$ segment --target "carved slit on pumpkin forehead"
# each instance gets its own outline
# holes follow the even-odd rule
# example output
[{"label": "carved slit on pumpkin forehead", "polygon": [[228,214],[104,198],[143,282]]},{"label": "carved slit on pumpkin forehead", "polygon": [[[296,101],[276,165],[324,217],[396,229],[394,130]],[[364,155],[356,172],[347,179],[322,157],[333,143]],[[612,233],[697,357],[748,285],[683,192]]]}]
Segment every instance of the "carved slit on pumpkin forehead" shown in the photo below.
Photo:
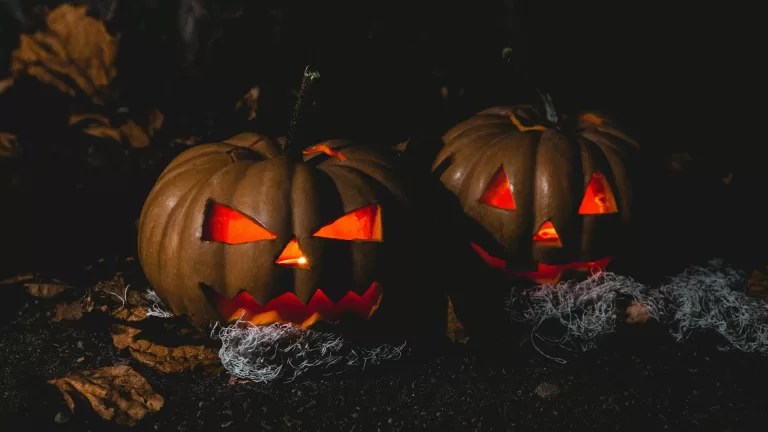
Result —
[{"label": "carved slit on pumpkin forehead", "polygon": [[286,293],[269,301],[265,305],[261,305],[249,294],[245,291],[240,292],[232,298],[227,298],[204,284],[200,284],[201,289],[209,302],[225,320],[230,321],[236,320],[247,321],[257,325],[266,325],[274,323],[291,323],[306,328],[319,321],[334,322],[350,315],[363,320],[370,318],[377,310],[384,295],[378,282],[373,282],[363,295],[359,295],[351,291],[347,292],[344,297],[335,303],[320,289],[316,290],[311,299],[305,304],[293,293]]}]

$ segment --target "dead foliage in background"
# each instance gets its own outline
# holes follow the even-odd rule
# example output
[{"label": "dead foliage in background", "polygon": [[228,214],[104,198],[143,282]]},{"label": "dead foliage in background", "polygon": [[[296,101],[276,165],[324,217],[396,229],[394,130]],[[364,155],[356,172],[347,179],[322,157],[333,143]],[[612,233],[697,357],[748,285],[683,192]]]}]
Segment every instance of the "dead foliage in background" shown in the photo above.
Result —
[{"label": "dead foliage in background", "polygon": [[[13,85],[14,79],[23,76],[33,77],[40,82],[54,87],[72,98],[69,124],[79,129],[85,134],[114,141],[128,147],[139,148],[148,146],[155,133],[163,124],[164,115],[155,109],[145,113],[132,113],[128,116],[119,101],[119,89],[115,88],[114,79],[117,75],[115,63],[120,35],[111,35],[100,20],[87,15],[87,5],[62,4],[48,13],[45,20],[47,28],[30,34],[21,34],[19,47],[12,53],[10,80],[5,81],[4,90]],[[0,156],[10,153],[4,139],[0,144]]]}]

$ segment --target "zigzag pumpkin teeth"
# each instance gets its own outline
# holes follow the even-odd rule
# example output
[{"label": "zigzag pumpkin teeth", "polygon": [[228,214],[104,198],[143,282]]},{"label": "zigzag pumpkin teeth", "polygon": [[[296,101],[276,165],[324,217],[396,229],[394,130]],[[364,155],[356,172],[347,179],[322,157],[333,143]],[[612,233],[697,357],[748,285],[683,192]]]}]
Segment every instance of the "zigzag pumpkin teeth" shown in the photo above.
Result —
[{"label": "zigzag pumpkin teeth", "polygon": [[362,296],[350,291],[339,302],[333,303],[321,290],[317,289],[309,302],[305,304],[293,293],[286,293],[269,301],[264,307],[255,301],[251,295],[244,291],[229,300],[209,287],[203,288],[208,298],[221,316],[228,317],[228,321],[248,321],[257,325],[264,325],[274,323],[291,323],[304,327],[312,326],[317,321],[335,322],[347,315],[353,315],[361,319],[367,319],[375,312],[382,298],[382,293],[378,283],[374,281]]}]

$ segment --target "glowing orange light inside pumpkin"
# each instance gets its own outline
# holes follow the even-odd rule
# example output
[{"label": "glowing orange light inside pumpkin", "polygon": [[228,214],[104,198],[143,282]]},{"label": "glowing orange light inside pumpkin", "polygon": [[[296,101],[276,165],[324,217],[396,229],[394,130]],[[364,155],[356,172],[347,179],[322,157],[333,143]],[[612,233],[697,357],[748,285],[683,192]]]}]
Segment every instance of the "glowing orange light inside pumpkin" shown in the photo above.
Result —
[{"label": "glowing orange light inside pumpkin", "polygon": [[500,209],[511,210],[516,210],[516,204],[512,194],[512,189],[507,176],[502,166],[494,175],[489,183],[480,199],[481,203]]},{"label": "glowing orange light inside pumpkin", "polygon": [[270,232],[254,220],[237,211],[214,202],[210,203],[204,226],[202,240],[208,241],[220,242],[230,244],[239,244],[265,240],[275,239],[276,235]]},{"label": "glowing orange light inside pumpkin", "polygon": [[377,241],[379,242],[383,241],[381,215],[381,207],[378,205],[371,205],[351,212],[337,219],[332,223],[321,228],[313,236],[332,239],[347,240]]},{"label": "glowing orange light inside pumpkin", "polygon": [[335,157],[340,161],[344,161],[347,159],[340,151],[332,149],[326,145],[322,144],[320,145],[313,146],[303,151],[304,155],[308,155],[316,153],[323,153],[331,157]]},{"label": "glowing orange light inside pumpkin", "polygon": [[362,296],[350,291],[335,304],[320,288],[315,293],[306,305],[293,293],[286,293],[269,301],[266,305],[262,306],[249,294],[243,291],[230,299],[211,291],[214,296],[214,304],[217,310],[222,316],[231,320],[240,319],[258,325],[266,325],[274,323],[292,323],[306,328],[320,320],[331,322],[337,321],[345,315],[350,315],[362,319],[369,319],[377,309],[382,297],[382,292],[378,283],[374,281]]},{"label": "glowing orange light inside pumpkin", "polygon": [[559,247],[563,247],[558,234],[554,226],[551,221],[545,221],[540,228],[533,238],[533,241],[538,244],[543,244],[548,246]]},{"label": "glowing orange light inside pumpkin", "polygon": [[285,247],[275,262],[276,264],[280,265],[303,268],[307,267],[308,261],[300,247],[296,239],[292,239]]},{"label": "glowing orange light inside pumpkin", "polygon": [[616,201],[609,185],[606,179],[602,173],[596,171],[593,174],[587,186],[582,203],[579,209],[579,214],[606,214],[619,212]]},{"label": "glowing orange light inside pumpkin", "polygon": [[487,263],[489,267],[499,270],[504,270],[506,267],[506,260],[495,257],[486,252],[483,248],[476,244],[471,242],[470,245],[483,260]]},{"label": "glowing orange light inside pumpkin", "polygon": [[583,262],[574,262],[556,265],[538,263],[536,271],[521,271],[508,269],[506,260],[494,257],[488,253],[478,245],[474,243],[470,243],[472,247],[487,264],[492,268],[502,271],[505,275],[519,277],[528,279],[540,284],[559,282],[564,272],[568,271],[589,272],[594,272],[603,270],[609,265],[612,260],[611,255],[595,261]]},{"label": "glowing orange light inside pumpkin", "polygon": [[553,284],[559,282],[564,272],[568,271],[589,272],[591,273],[604,270],[612,260],[610,256],[595,261],[587,262],[575,262],[557,265],[543,264],[539,263],[536,271],[529,272],[515,271],[508,272],[515,276],[527,278],[539,284]]}]

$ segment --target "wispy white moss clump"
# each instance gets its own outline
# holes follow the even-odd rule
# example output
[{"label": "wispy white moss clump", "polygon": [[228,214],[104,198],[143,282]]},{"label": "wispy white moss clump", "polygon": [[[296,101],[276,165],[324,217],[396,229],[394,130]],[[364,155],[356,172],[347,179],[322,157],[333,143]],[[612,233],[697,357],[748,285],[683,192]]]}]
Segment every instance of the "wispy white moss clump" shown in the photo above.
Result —
[{"label": "wispy white moss clump", "polygon": [[314,369],[325,374],[339,373],[350,368],[361,368],[401,358],[405,348],[405,343],[399,346],[389,345],[382,345],[372,349],[354,346],[337,335],[301,328],[288,324],[274,324],[267,326],[258,326],[245,322],[237,322],[225,327],[215,326],[211,334],[221,340],[222,344],[219,353],[223,366],[231,375],[256,382],[269,382],[279,379],[290,381]]},{"label": "wispy white moss clump", "polygon": [[[768,308],[761,300],[748,297],[742,292],[746,281],[745,274],[724,265],[721,260],[713,260],[703,267],[693,267],[668,280],[658,288],[648,287],[630,278],[607,272],[596,273],[584,281],[576,282],[572,281],[538,287],[523,296],[513,296],[510,306],[515,320],[533,325],[531,340],[542,354],[560,363],[566,360],[546,355],[535,342],[540,341],[572,350],[587,350],[595,347],[601,336],[615,332],[617,317],[623,312],[618,310],[618,299],[634,301],[643,305],[651,318],[669,326],[671,335],[681,343],[697,331],[708,330],[718,332],[728,343],[719,347],[724,350],[731,349],[768,354]],[[563,329],[557,337],[547,336],[539,332],[543,324],[556,322]]]}]

